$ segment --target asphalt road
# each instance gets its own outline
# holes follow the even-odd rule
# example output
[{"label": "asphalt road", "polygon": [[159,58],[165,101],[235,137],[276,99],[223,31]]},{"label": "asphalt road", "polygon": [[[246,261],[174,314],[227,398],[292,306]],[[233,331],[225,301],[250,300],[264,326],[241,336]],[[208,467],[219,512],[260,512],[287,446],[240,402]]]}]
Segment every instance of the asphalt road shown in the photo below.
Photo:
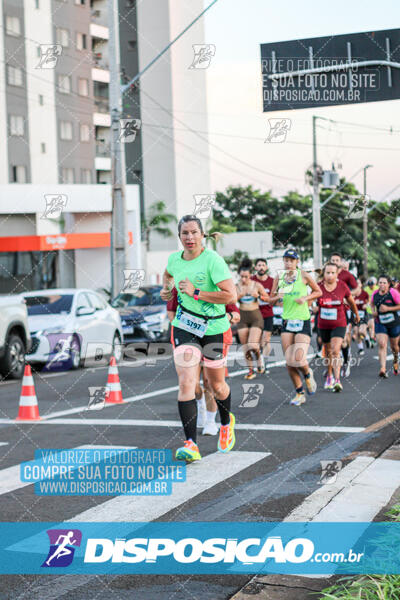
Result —
[{"label": "asphalt road", "polygon": [[[343,394],[333,394],[320,388],[300,407],[289,406],[292,388],[283,366],[272,366],[269,373],[249,382],[236,374],[244,368],[237,364],[230,366],[233,406],[238,425],[235,452],[225,456],[229,468],[213,474],[212,484],[208,485],[206,469],[188,498],[178,496],[176,500],[160,498],[151,520],[170,521],[280,521],[320,485],[321,460],[342,461],[343,465],[361,453],[379,455],[399,437],[398,420],[389,424],[380,422],[399,410],[399,379],[391,374],[388,380],[379,380],[376,350],[369,350],[345,381]],[[8,491],[8,468],[33,458],[37,448],[72,448],[84,445],[174,449],[183,442],[176,404],[176,375],[170,358],[157,361],[124,362],[119,368],[123,397],[129,401],[121,405],[108,406],[100,411],[85,411],[89,398],[88,387],[106,385],[107,367],[88,368],[66,373],[33,374],[42,422],[20,423],[16,421],[21,382],[0,382],[0,517],[2,521],[54,521],[75,520],[84,511],[103,506],[110,521],[124,516],[107,513],[110,497],[57,497],[35,496],[33,484]],[[47,576],[3,576],[0,581],[0,597],[7,600],[12,598],[48,600],[62,598],[101,600],[108,598],[177,600],[196,599],[223,600],[229,598],[248,581],[249,576]],[[206,465],[212,466],[222,455],[215,455],[217,438],[199,436],[198,442]],[[243,384],[264,385],[257,405],[249,408],[243,400]],[[133,503],[129,507],[129,520],[141,520]],[[323,366],[316,366],[315,373],[318,384],[322,383]],[[199,468],[196,463],[187,469]]]}]

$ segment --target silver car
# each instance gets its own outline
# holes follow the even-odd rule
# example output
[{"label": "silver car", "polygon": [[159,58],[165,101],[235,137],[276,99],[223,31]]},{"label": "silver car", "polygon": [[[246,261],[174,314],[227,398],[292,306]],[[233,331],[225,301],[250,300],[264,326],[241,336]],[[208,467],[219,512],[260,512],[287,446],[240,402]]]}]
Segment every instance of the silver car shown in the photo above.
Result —
[{"label": "silver car", "polygon": [[29,363],[43,365],[47,368],[63,366],[65,368],[77,369],[85,359],[113,354],[118,362],[122,354],[122,343],[123,336],[120,316],[117,310],[113,308],[97,293],[88,289],[49,289],[29,292],[23,294],[26,302],[28,313],[28,323],[32,339],[32,346],[26,358]]}]

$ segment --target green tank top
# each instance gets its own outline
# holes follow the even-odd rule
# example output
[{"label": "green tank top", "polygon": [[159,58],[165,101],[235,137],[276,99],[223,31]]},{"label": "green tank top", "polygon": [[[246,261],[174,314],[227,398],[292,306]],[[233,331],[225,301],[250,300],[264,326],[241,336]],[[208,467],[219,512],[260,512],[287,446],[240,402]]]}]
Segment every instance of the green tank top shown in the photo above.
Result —
[{"label": "green tank top", "polygon": [[283,311],[282,318],[285,320],[292,319],[303,320],[305,321],[310,319],[310,313],[307,301],[301,305],[296,303],[295,299],[303,296],[307,296],[307,285],[303,282],[300,268],[297,268],[297,277],[294,283],[288,283],[284,280],[285,272],[281,274],[279,278],[278,291],[284,292],[283,301]]}]

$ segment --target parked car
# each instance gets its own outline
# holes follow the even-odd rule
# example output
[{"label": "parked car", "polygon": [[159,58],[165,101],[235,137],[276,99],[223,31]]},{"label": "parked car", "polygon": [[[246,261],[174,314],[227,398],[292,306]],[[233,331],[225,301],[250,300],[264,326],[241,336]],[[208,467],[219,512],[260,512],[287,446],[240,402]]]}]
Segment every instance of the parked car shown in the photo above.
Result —
[{"label": "parked car", "polygon": [[31,338],[29,330],[28,321],[27,308],[24,300],[21,295],[5,295],[0,297],[0,371],[1,375],[14,379],[19,379],[23,376],[25,361],[25,353],[30,349],[31,343]]},{"label": "parked car", "polygon": [[103,346],[105,354],[114,354],[117,360],[121,359],[123,333],[119,313],[113,308],[97,293],[88,289],[49,289],[29,292],[23,294],[28,310],[28,323],[32,338],[32,347],[27,357],[29,363],[40,365],[46,364],[47,368],[62,363],[68,368],[77,369],[86,358],[94,358],[99,348]]},{"label": "parked car", "polygon": [[122,327],[124,335],[124,342],[151,341],[168,341],[168,334],[169,324],[166,307],[167,303],[161,299],[160,295],[161,285],[145,286],[132,293],[122,292],[115,297],[111,304],[115,308],[119,311],[121,317]]}]

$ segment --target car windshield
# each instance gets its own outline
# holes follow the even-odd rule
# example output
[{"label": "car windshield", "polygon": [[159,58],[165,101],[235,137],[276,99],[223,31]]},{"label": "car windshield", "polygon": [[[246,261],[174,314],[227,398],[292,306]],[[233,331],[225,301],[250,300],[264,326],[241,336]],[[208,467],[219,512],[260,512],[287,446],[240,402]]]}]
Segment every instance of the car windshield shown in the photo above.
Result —
[{"label": "car windshield", "polygon": [[141,289],[134,293],[121,293],[112,301],[111,305],[115,308],[121,308],[135,306],[153,306],[165,303],[161,298],[158,290],[151,293]]},{"label": "car windshield", "polygon": [[73,294],[60,295],[60,294],[55,295],[47,294],[49,295],[26,296],[25,299],[27,307],[28,315],[35,315],[56,314],[69,313],[71,309],[73,300]]}]

